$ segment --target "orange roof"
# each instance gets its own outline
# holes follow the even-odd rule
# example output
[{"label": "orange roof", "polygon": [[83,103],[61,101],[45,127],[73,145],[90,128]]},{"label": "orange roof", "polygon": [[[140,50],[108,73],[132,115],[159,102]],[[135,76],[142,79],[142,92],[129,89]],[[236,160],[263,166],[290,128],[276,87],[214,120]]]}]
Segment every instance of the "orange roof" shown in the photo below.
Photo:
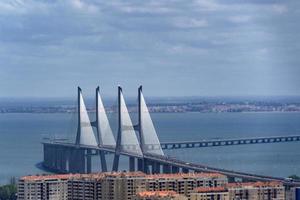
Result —
[{"label": "orange roof", "polygon": [[150,179],[168,178],[174,178],[178,179],[183,178],[224,178],[227,176],[217,173],[178,173],[174,174],[159,174],[147,175],[146,177]]},{"label": "orange roof", "polygon": [[64,179],[80,179],[78,178],[102,179],[102,178],[111,176],[116,177],[118,176],[123,177],[131,177],[129,176],[137,177],[142,176],[142,177],[146,176],[144,173],[140,172],[106,172],[102,173],[98,173],[82,174],[58,174],[40,175],[31,175],[22,177],[21,180],[28,180],[35,181],[42,180],[59,179],[63,180]]},{"label": "orange roof", "polygon": [[146,174],[142,172],[138,171],[136,172],[109,172],[104,174],[107,176],[111,176],[118,177],[116,176],[125,177],[132,177],[130,176],[134,177],[138,177],[142,176],[142,177],[146,176]]},{"label": "orange roof", "polygon": [[225,192],[228,190],[224,187],[197,187],[199,188],[195,188],[194,191],[200,193],[216,192]]},{"label": "orange roof", "polygon": [[56,174],[54,175],[31,175],[22,177],[21,180],[32,181],[45,180],[58,179],[62,180],[65,179],[69,179],[71,177],[77,175],[75,174]]},{"label": "orange roof", "polygon": [[141,191],[143,192],[139,192],[138,191],[137,196],[142,197],[175,197],[180,195],[174,191]]},{"label": "orange roof", "polygon": [[59,174],[41,175],[25,176],[20,179],[23,180],[28,180],[35,181],[42,180],[59,179],[63,180],[64,179],[74,179],[78,178],[97,179],[101,179],[105,177],[144,177],[148,179],[162,179],[173,178],[177,179],[186,178],[204,178],[223,177],[227,177],[223,175],[216,173],[187,173],[167,174],[160,174],[148,175],[142,172],[104,172],[106,173],[101,173],[81,174]]},{"label": "orange roof", "polygon": [[249,186],[256,187],[275,187],[282,186],[283,184],[279,182],[275,181],[266,182],[262,182],[258,181],[260,182],[245,182],[233,183],[229,183],[226,185],[230,188],[237,187],[245,187]]}]

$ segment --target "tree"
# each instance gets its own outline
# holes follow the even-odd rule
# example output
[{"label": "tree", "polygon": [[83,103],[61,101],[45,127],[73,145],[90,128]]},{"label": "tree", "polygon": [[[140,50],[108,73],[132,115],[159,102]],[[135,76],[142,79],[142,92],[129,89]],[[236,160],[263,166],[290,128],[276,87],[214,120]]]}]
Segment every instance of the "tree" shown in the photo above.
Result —
[{"label": "tree", "polygon": [[294,174],[295,175],[291,175],[287,178],[290,178],[294,180],[300,180],[300,177]]},{"label": "tree", "polygon": [[17,189],[16,185],[11,184],[9,185],[5,185],[0,187],[0,200],[15,200],[17,199],[16,192],[17,194]]}]

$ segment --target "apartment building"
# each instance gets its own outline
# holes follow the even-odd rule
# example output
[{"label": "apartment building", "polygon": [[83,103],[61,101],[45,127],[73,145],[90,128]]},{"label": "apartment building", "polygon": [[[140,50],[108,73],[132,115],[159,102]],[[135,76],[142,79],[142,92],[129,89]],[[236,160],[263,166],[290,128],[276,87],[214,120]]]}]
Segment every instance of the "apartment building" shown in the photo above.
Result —
[{"label": "apartment building", "polygon": [[151,191],[174,191],[178,193],[186,196],[189,197],[191,192],[196,188],[199,187],[216,187],[225,186],[228,182],[227,177],[223,175],[216,173],[179,173],[177,174],[163,174],[147,175],[146,180],[147,178],[146,185],[146,190]]},{"label": "apartment building", "polygon": [[113,172],[111,173],[81,174],[55,175],[39,176],[29,176],[21,178],[19,182],[18,193],[18,199],[55,199],[60,200],[69,199],[80,200],[84,199],[87,200],[98,199],[121,200],[119,199],[129,200],[139,192],[146,191],[173,191],[177,193],[188,197],[195,187],[211,187],[224,186],[227,182],[226,176],[214,173],[191,173],[185,174],[181,173],[175,174],[167,174],[147,175],[141,172],[126,172],[119,173]]},{"label": "apartment building", "polygon": [[285,198],[285,188],[282,183],[276,182],[248,182],[246,183],[229,183],[227,186],[229,195],[229,199],[234,200],[248,199],[251,200],[284,200]]},{"label": "apartment building", "polygon": [[67,191],[68,185],[69,175],[44,175],[46,176],[40,175],[42,176],[26,176],[21,178],[18,183],[18,199],[21,200],[39,200],[43,199],[56,200],[56,199],[63,200],[67,200],[68,198]]},{"label": "apartment building", "polygon": [[190,196],[190,200],[229,200],[229,196],[228,189],[224,187],[219,186],[217,187],[203,187],[195,188],[194,191],[191,192]]}]

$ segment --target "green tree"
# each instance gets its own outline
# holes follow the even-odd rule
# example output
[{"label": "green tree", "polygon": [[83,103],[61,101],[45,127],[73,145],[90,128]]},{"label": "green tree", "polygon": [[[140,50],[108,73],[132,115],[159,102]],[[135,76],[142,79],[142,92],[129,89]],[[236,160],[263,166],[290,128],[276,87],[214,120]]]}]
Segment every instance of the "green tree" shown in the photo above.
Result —
[{"label": "green tree", "polygon": [[300,180],[300,177],[294,174],[295,175],[291,175],[287,178],[292,178],[294,180]]},{"label": "green tree", "polygon": [[5,185],[0,187],[0,200],[15,200],[17,199],[16,192],[17,194],[17,189],[16,185],[12,184],[8,185]]}]

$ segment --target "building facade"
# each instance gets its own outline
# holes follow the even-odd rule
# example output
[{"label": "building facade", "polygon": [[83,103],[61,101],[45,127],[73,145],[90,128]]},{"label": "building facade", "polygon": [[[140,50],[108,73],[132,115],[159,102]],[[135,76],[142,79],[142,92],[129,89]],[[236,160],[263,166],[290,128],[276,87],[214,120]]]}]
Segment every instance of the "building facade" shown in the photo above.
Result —
[{"label": "building facade", "polygon": [[56,175],[38,176],[27,176],[20,179],[18,186],[18,200],[37,199],[50,199],[63,200],[67,199],[82,200],[92,200],[96,199],[109,200],[131,200],[138,192],[149,191],[173,191],[181,195],[189,197],[191,191],[192,191],[197,187],[212,187],[223,186],[228,183],[226,176],[214,173],[189,173],[147,175],[140,172],[116,173],[81,174]]},{"label": "building facade", "polygon": [[18,199],[35,200],[47,199],[52,200],[60,199],[61,200],[67,200],[68,198],[67,191],[68,193],[68,183],[69,175],[52,175],[48,176],[30,176],[24,177],[18,181]]},{"label": "building facade", "polygon": [[211,187],[213,188],[201,187],[197,188],[190,194],[191,200],[282,200],[287,199],[285,200],[290,200],[293,198],[286,198],[285,191],[285,187],[281,183],[277,182],[250,182],[246,183],[230,183],[223,187]]},{"label": "building facade", "polygon": [[148,175],[147,177],[147,181],[145,182],[146,190],[151,191],[174,191],[178,193],[186,196],[189,197],[191,192],[196,188],[201,187],[216,187],[225,186],[228,182],[227,177],[223,175],[216,173],[189,173],[185,174],[183,173],[180,173],[176,174],[162,174]]},{"label": "building facade", "polygon": [[21,200],[133,200],[220,200],[283,200],[298,199],[300,192],[299,188],[294,188],[291,192],[291,198],[287,198],[285,188],[282,183],[276,182],[259,182],[237,183],[229,183],[226,176],[216,173],[192,173],[164,174],[148,175],[141,172],[124,172],[120,173],[114,172],[109,173],[79,174],[54,175],[26,176],[21,178],[18,183],[18,199]]},{"label": "building facade", "polygon": [[194,190],[190,195],[190,200],[229,200],[229,196],[228,189],[224,187],[220,187],[220,186],[218,187],[201,187],[194,189]]},{"label": "building facade", "polygon": [[234,200],[248,199],[251,200],[285,200],[285,188],[282,183],[276,182],[250,182],[246,183],[229,183],[227,186],[229,194],[229,199]]}]

